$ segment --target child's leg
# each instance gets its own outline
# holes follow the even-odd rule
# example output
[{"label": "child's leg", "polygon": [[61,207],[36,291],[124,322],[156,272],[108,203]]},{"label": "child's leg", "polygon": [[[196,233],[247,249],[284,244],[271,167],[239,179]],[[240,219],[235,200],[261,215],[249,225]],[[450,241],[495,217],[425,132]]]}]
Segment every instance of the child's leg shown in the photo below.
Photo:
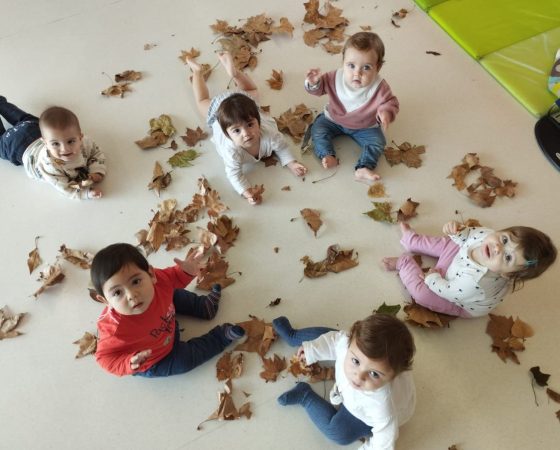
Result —
[{"label": "child's leg", "polygon": [[355,166],[356,173],[356,177],[364,181],[374,181],[380,179],[380,176],[374,172],[379,158],[385,149],[386,139],[380,127],[355,130],[349,130],[349,136],[359,145],[362,150],[359,158]]},{"label": "child's leg", "polygon": [[0,115],[4,117],[10,124],[14,126],[23,121],[32,121],[37,122],[40,120],[35,116],[30,114],[20,109],[15,105],[8,102],[4,96],[0,96]]},{"label": "child's leg", "polygon": [[212,286],[212,290],[207,296],[200,296],[187,290],[181,289],[174,289],[173,302],[177,313],[191,316],[208,320],[213,319],[216,315],[218,309],[221,296],[221,287],[218,283]]},{"label": "child's leg", "polygon": [[[422,270],[411,254],[403,254],[397,261],[396,267],[399,272],[399,276],[406,289],[417,303],[433,311],[449,315],[463,317],[471,317],[466,311],[453,303],[437,295],[432,291],[428,287],[424,282]],[[445,271],[449,264],[445,267],[441,267]]]},{"label": "child's leg", "polygon": [[209,92],[207,87],[206,82],[203,77],[202,68],[195,60],[187,59],[187,63],[191,69],[193,73],[192,78],[192,83],[193,91],[198,110],[202,116],[206,121],[210,104]]},{"label": "child's leg", "polygon": [[342,404],[338,410],[332,405],[314,392],[308,383],[300,382],[294,388],[278,397],[278,402],[282,405],[300,404],[304,407],[309,417],[325,436],[336,443],[342,445],[347,445],[363,437],[367,437],[371,435],[371,427],[355,417]]},{"label": "child's leg", "polygon": [[310,341],[315,339],[321,335],[331,331],[337,331],[327,327],[311,327],[299,329],[293,329],[287,317],[282,316],[272,320],[272,325],[277,334],[291,346],[295,347],[300,345],[305,341]]},{"label": "child's leg", "polygon": [[230,324],[225,324],[214,328],[206,334],[199,337],[193,338],[186,342],[180,340],[180,334],[177,321],[176,323],[175,338],[171,352],[164,358],[155,364],[146,371],[141,373],[137,373],[137,375],[148,377],[161,377],[175,375],[185,373],[197,367],[220,353],[233,341],[239,339],[244,336],[244,331],[241,327]]},{"label": "child's leg", "polygon": [[332,141],[334,137],[344,134],[340,126],[326,118],[323,112],[317,116],[311,128],[311,133],[315,155],[323,162],[323,167],[328,168],[336,166],[336,153]]}]

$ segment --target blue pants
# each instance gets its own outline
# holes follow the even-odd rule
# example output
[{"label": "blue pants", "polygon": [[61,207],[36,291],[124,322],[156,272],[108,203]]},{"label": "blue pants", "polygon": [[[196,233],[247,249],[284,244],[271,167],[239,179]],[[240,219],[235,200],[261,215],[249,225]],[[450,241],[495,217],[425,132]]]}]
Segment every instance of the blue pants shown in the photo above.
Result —
[{"label": "blue pants", "polygon": [[11,161],[14,165],[22,165],[23,154],[29,145],[36,140],[41,137],[38,118],[21,110],[16,106],[6,101],[5,97],[0,96],[0,115],[13,126],[6,131],[0,120],[0,158]]},{"label": "blue pants", "polygon": [[[371,426],[369,426],[354,416],[342,405],[337,409],[329,402],[318,395],[311,389],[307,389],[303,395],[300,403],[305,409],[309,417],[317,427],[326,437],[335,442],[342,445],[347,445],[363,437],[371,437]],[[305,341],[313,340],[321,335],[330,331],[335,331],[334,329],[325,327],[311,327],[299,329],[293,329],[288,320],[284,316],[273,320],[273,327],[279,336],[292,346],[299,346]]]},{"label": "blue pants", "polygon": [[380,127],[357,129],[351,129],[341,126],[325,117],[324,112],[317,116],[312,126],[311,133],[315,153],[318,158],[322,159],[327,156],[336,156],[332,141],[336,136],[345,135],[351,137],[360,147],[362,151],[354,169],[363,168],[374,169],[377,165],[378,160],[384,150],[386,142],[385,137]]},{"label": "blue pants", "polygon": [[[219,325],[206,334],[189,340],[185,342],[180,340],[180,333],[178,324],[176,321],[173,347],[171,352],[144,372],[138,372],[133,375],[148,377],[162,377],[185,373],[202,364],[223,351],[231,342],[225,335],[223,330]],[[208,311],[205,307],[205,296],[199,296],[189,291],[181,289],[175,289],[173,298],[173,302],[177,313],[210,320],[216,315],[209,317]]]}]

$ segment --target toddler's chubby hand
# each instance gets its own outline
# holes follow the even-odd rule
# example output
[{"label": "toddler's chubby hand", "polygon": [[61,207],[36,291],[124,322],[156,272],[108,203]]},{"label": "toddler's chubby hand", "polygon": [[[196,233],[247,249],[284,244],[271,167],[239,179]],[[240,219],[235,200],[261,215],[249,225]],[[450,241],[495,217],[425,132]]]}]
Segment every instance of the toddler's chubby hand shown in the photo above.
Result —
[{"label": "toddler's chubby hand", "polygon": [[146,360],[151,354],[151,349],[146,349],[148,350],[141,351],[132,356],[130,360],[130,368],[133,370],[137,370]]},{"label": "toddler's chubby hand", "polygon": [[200,270],[206,265],[202,261],[204,254],[203,246],[199,246],[196,250],[192,248],[188,253],[185,259],[174,258],[174,261],[184,272],[196,277],[200,274]]},{"label": "toddler's chubby hand", "polygon": [[461,224],[459,222],[455,221],[450,221],[443,226],[443,233],[448,235],[453,234],[457,234],[463,228]]},{"label": "toddler's chubby hand", "polygon": [[253,188],[249,188],[241,194],[251,205],[257,205],[262,203],[262,196],[260,195],[255,195],[255,192]]},{"label": "toddler's chubby hand", "polygon": [[312,68],[307,71],[306,76],[306,81],[311,85],[316,85],[319,81],[322,74],[320,69],[318,68]]},{"label": "toddler's chubby hand", "polygon": [[296,355],[298,359],[307,365],[305,354],[303,346],[300,346],[297,351]]},{"label": "toddler's chubby hand", "polygon": [[98,199],[102,197],[103,195],[102,191],[98,189],[94,188],[89,188],[87,195],[87,198],[90,199]]},{"label": "toddler's chubby hand", "polygon": [[100,173],[91,173],[88,175],[88,179],[95,183],[99,183],[100,182],[104,179],[104,175]]},{"label": "toddler's chubby hand", "polygon": [[297,176],[302,176],[306,174],[308,170],[304,165],[295,160],[287,164],[288,167],[293,174]]}]

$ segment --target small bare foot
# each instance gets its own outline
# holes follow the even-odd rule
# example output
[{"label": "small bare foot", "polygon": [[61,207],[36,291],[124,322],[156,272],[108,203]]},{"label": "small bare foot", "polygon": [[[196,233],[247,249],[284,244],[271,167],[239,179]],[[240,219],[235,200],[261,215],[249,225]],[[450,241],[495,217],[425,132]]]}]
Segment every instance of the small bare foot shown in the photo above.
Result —
[{"label": "small bare foot", "polygon": [[409,226],[406,222],[401,222],[403,221],[399,222],[400,227],[401,231],[402,234],[404,235],[407,231],[411,230],[410,224]]},{"label": "small bare foot", "polygon": [[335,156],[331,155],[325,156],[327,157],[322,158],[322,165],[325,169],[329,169],[337,166],[338,164],[338,160]]},{"label": "small bare foot", "polygon": [[201,72],[202,67],[201,66],[200,64],[193,59],[189,58],[188,57],[186,61],[193,73],[196,73]]},{"label": "small bare foot", "polygon": [[397,270],[397,262],[398,258],[396,257],[386,257],[382,259],[382,263],[385,270],[388,271],[393,271]]},{"label": "small bare foot", "polygon": [[355,172],[355,178],[357,181],[364,182],[368,184],[370,184],[381,179],[381,176],[376,173],[371,169],[369,169],[365,167],[360,167],[362,168],[358,168]]}]

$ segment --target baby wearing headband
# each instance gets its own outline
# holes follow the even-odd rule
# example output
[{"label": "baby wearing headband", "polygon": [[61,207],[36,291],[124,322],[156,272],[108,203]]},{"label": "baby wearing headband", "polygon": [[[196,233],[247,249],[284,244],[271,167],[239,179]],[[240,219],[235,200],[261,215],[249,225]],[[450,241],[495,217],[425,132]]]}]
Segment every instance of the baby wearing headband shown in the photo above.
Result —
[{"label": "baby wearing headband", "polygon": [[[402,234],[401,243],[408,252],[398,257],[387,257],[383,259],[384,268],[389,271],[398,271],[399,277],[415,302],[437,312],[467,318],[483,316],[495,308],[510,290],[512,292],[522,287],[524,280],[535,278],[542,274],[556,259],[557,250],[547,235],[533,228],[521,226],[512,227],[497,231],[479,227],[465,227],[455,221],[444,224],[443,231],[447,236],[436,237],[418,234],[405,223],[400,224]],[[422,254],[437,258],[437,264],[425,274],[411,253]]]}]

